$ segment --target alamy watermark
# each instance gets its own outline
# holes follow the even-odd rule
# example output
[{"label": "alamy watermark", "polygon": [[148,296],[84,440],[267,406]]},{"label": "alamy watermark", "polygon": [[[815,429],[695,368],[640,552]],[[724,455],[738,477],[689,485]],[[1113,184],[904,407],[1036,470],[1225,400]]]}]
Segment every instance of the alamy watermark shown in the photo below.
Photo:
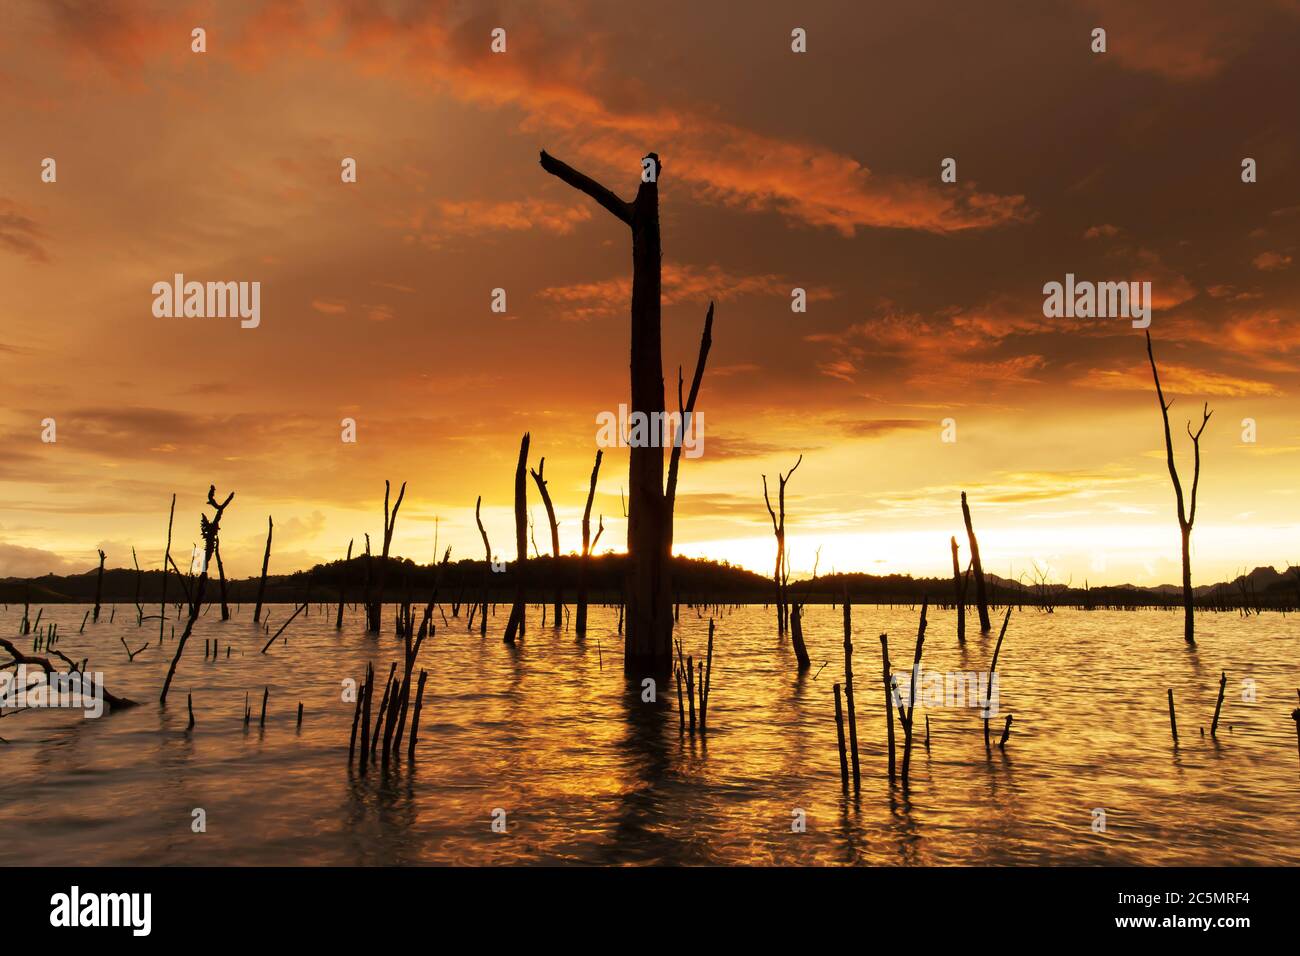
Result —
[{"label": "alamy watermark", "polygon": [[953,672],[925,671],[918,668],[915,672],[900,672],[893,676],[894,706],[901,708],[912,703],[913,685],[916,693],[915,701],[925,709],[963,707],[980,709],[979,717],[987,719],[996,717],[999,711],[998,676],[996,672]]},{"label": "alamy watermark", "polygon": [[46,673],[42,669],[29,674],[26,664],[19,664],[15,673],[0,672],[0,706],[18,709],[47,708],[81,709],[86,718],[98,718],[105,712],[101,672],[91,672],[87,676],[77,671],[69,673]]},{"label": "alamy watermark", "polygon": [[619,404],[617,413],[602,410],[594,419],[599,427],[596,436],[597,446],[601,448],[630,447],[681,447],[686,458],[695,459],[703,455],[704,429],[703,412],[629,412],[627,404]]},{"label": "alamy watermark", "polygon": [[1073,273],[1067,273],[1064,284],[1053,280],[1043,286],[1044,301],[1042,314],[1048,318],[1109,318],[1120,317],[1132,319],[1132,327],[1144,329],[1151,325],[1151,282],[1106,282],[1076,281]]},{"label": "alamy watermark", "polygon": [[152,310],[155,317],[164,318],[182,317],[211,318],[239,317],[241,328],[257,328],[260,323],[260,281],[211,281],[204,283],[196,281],[186,281],[183,274],[176,273],[171,283],[164,281],[155,282],[152,287],[154,298]]}]

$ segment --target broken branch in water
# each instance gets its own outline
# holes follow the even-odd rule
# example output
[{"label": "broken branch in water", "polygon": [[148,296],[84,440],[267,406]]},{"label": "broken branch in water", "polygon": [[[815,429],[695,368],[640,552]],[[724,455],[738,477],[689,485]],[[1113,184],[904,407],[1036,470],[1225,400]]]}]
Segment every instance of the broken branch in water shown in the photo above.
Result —
[{"label": "broken branch in water", "polygon": [[[40,667],[47,677],[51,675],[62,673],[55,668],[47,658],[27,655],[22,652],[11,642],[4,638],[0,638],[0,646],[10,654],[15,663],[33,665]],[[123,709],[138,706],[137,702],[111,694],[101,683],[98,687],[106,703],[113,709]],[[53,652],[69,664],[72,673],[80,673],[79,669],[59,652]]]}]

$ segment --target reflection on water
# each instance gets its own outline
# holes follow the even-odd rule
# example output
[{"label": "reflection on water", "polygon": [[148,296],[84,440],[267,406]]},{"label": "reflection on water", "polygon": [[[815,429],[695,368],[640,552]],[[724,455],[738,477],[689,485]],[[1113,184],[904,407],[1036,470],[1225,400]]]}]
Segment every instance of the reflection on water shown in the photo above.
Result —
[{"label": "reflection on water", "polygon": [[[1289,617],[1200,616],[1197,650],[1183,646],[1180,614],[1026,610],[1013,616],[1000,661],[1000,708],[1015,717],[1007,749],[985,752],[980,722],[969,709],[917,706],[911,793],[888,786],[878,632],[889,631],[894,662],[911,660],[918,609],[855,607],[855,667],[863,788],[857,798],[841,794],[831,685],[843,675],[841,613],[829,607],[808,608],[803,625],[815,668],[800,677],[789,644],[778,640],[769,611],[746,607],[718,620],[708,737],[679,735],[675,686],[652,705],[622,679],[616,612],[593,607],[588,640],[543,626],[534,607],[525,641],[512,649],[499,642],[506,616],[498,613],[485,640],[454,618],[423,646],[421,665],[429,671],[416,763],[361,775],[346,761],[353,706],[342,701],[342,682],[373,660],[380,681],[401,652],[387,608],[384,636],[366,637],[360,610],[348,613],[342,633],[319,607],[298,618],[269,652],[248,607],[224,624],[209,613],[191,639],[165,711],[155,703],[175,643],[156,647],[156,631],[135,628],[132,611],[77,633],[85,607],[52,606],[41,623],[59,622],[61,651],[106,673],[106,686],[145,705],[92,721],[70,712],[28,711],[0,720],[5,774],[0,779],[0,864],[494,864],[527,863],[704,864],[1300,864],[1300,761],[1290,711],[1298,704],[1300,623]],[[996,639],[974,636],[958,648],[953,614],[932,610],[923,664],[926,671],[981,671]],[[683,607],[680,630],[687,654],[703,655],[708,622]],[[1222,669],[1230,676],[1218,740],[1207,737]],[[1171,744],[1165,694],[1173,687],[1182,745]],[[16,636],[22,608],[0,611],[0,631]],[[119,638],[155,644],[129,663]],[[222,647],[217,661],[203,660],[204,640],[216,636]],[[186,692],[193,692],[197,727],[187,735]],[[257,726],[262,688],[270,690],[267,724]],[[206,810],[206,833],[191,832],[193,809]],[[492,832],[492,812],[505,810],[507,833]],[[1105,809],[1106,831],[1093,833],[1093,809]],[[791,832],[796,809],[806,813],[807,833]],[[272,631],[290,612],[279,605],[271,613]],[[250,727],[242,724],[246,693],[254,709]],[[1254,681],[1254,703],[1243,700],[1244,680]],[[298,701],[306,708],[301,729],[294,727]]]}]

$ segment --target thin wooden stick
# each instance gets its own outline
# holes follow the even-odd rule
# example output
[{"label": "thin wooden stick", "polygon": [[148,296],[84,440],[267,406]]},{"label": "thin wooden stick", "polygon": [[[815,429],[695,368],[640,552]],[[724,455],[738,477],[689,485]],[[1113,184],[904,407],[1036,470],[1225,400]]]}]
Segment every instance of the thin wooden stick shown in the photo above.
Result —
[{"label": "thin wooden stick", "polygon": [[927,616],[928,600],[924,600],[922,607],[910,683],[909,701],[904,728],[905,732],[904,751],[902,766],[902,780],[905,790],[908,784],[913,735],[913,721],[917,690],[920,674],[920,665],[927,624]]},{"label": "thin wooden stick", "polygon": [[1175,744],[1178,742],[1178,736],[1175,712],[1174,698],[1172,688],[1169,688],[1167,694],[1169,715],[1170,719],[1172,737]]},{"label": "thin wooden stick", "polygon": [[841,685],[837,683],[833,686],[835,705],[835,716],[837,729],[838,751],[841,774],[842,790],[846,795],[848,791],[848,765],[846,752],[843,714],[841,700]]},{"label": "thin wooden stick", "polygon": [[[993,684],[992,683],[996,670],[997,661],[1010,618],[1012,609],[1010,605],[1008,605],[988,673],[988,694],[992,693]],[[986,750],[990,750],[989,727],[989,716],[984,716],[984,737]],[[988,714],[991,699],[985,701],[985,714]]]},{"label": "thin wooden stick", "polygon": [[707,651],[707,660],[702,681],[701,694],[700,727],[702,732],[706,731],[707,721],[707,710],[708,700],[711,689],[711,668],[713,652],[714,634],[714,620],[710,617]]},{"label": "thin wooden stick", "polygon": [[364,679],[358,690],[358,694],[354,711],[354,717],[352,722],[349,751],[349,765],[354,758],[358,724],[361,712],[361,705],[365,690]]},{"label": "thin wooden stick", "polygon": [[1226,685],[1226,673],[1222,671],[1218,697],[1212,723],[1210,734],[1212,738],[1216,736],[1217,726],[1219,721]]},{"label": "thin wooden stick", "polygon": [[860,791],[860,770],[853,686],[851,624],[851,605],[846,591],[844,600],[843,615],[845,667],[845,696],[848,714],[854,789],[855,794]]},{"label": "thin wooden stick", "polygon": [[428,672],[421,668],[418,679],[416,701],[412,721],[408,746],[408,763],[414,760],[424,691]]},{"label": "thin wooden stick", "polygon": [[895,740],[893,710],[893,690],[891,678],[891,666],[888,648],[888,638],[885,632],[879,635],[882,648],[882,661],[883,670],[882,675],[885,698],[889,767],[889,778],[892,782],[895,777]]}]

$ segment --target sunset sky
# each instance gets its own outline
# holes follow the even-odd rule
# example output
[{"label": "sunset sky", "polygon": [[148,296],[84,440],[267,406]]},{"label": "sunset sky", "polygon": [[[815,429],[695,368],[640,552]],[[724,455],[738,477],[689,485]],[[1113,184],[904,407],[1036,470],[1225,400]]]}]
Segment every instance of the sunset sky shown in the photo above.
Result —
[{"label": "sunset sky", "polygon": [[[111,566],[160,567],[170,495],[177,492],[177,543],[188,550],[209,483],[236,494],[221,535],[228,575],[257,571],[268,513],[277,521],[273,573],[343,556],[350,537],[379,539],[384,478],[409,482],[393,550],[423,563],[434,559],[434,528],[456,557],[482,557],[472,509],[479,494],[495,550],[512,559],[510,496],[520,434],[532,432],[532,464],[544,454],[564,551],[577,550],[599,414],[628,401],[629,232],[600,207],[538,168],[542,148],[631,198],[646,151],[662,156],[664,372],[671,407],[679,364],[690,379],[708,301],[716,301],[714,341],[699,405],[706,423],[703,457],[682,464],[676,549],[769,571],[775,550],[760,483],[805,457],[789,488],[787,525],[794,571],[807,572],[820,545],[822,570],[949,574],[948,535],[962,535],[959,491],[969,492],[986,569],[1013,578],[1038,566],[1063,582],[1160,584],[1177,580],[1177,523],[1142,334],[1123,319],[1045,319],[1042,285],[1065,278],[1153,282],[1152,330],[1187,485],[1192,447],[1183,423],[1210,402],[1192,568],[1201,584],[1262,564],[1300,563],[1300,55],[1300,0],[831,3],[498,3],[7,0],[0,9],[0,576],[90,570],[101,546]],[[261,327],[241,330],[237,319],[155,318],[151,286],[179,272],[188,279],[261,282]],[[606,519],[602,548],[625,546],[626,451],[606,452],[595,509]],[[529,483],[539,545],[548,547],[544,510]],[[358,443],[340,442],[341,418],[357,419]],[[808,312],[791,312],[791,288],[808,290]],[[956,158],[958,183],[939,181],[943,158]],[[342,158],[356,158],[358,182],[340,182]],[[1258,183],[1241,182],[1242,158],[1258,161]],[[508,313],[490,312],[492,289],[506,289]],[[193,28],[207,29],[207,53],[190,52]],[[1093,28],[1107,29],[1107,53],[1090,51]],[[507,52],[489,51],[494,27],[506,29]],[[793,28],[807,30],[807,53],[791,52]],[[40,441],[44,418],[57,420],[57,443]],[[44,158],[57,160],[57,183],[41,182]],[[956,419],[957,442],[942,442],[943,418]],[[1257,421],[1257,442],[1243,442],[1244,418]]]}]

